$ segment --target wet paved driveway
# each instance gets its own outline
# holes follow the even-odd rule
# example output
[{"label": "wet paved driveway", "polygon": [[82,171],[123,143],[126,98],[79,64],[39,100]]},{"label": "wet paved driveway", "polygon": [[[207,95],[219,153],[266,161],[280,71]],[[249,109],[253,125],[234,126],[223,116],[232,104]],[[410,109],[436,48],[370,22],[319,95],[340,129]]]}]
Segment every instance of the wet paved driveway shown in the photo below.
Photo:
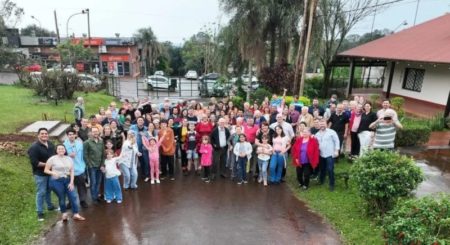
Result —
[{"label": "wet paved driveway", "polygon": [[219,180],[208,184],[203,182],[196,176],[180,177],[174,181],[163,181],[159,186],[141,182],[138,190],[124,192],[124,204],[109,204],[103,203],[96,206],[91,205],[88,209],[82,210],[81,214],[88,219],[84,222],[75,222],[71,220],[67,223],[59,222],[38,242],[44,244],[340,244],[339,238],[335,231],[318,216],[307,210],[303,203],[297,200],[285,185],[264,187],[253,182],[240,186],[228,180]]}]

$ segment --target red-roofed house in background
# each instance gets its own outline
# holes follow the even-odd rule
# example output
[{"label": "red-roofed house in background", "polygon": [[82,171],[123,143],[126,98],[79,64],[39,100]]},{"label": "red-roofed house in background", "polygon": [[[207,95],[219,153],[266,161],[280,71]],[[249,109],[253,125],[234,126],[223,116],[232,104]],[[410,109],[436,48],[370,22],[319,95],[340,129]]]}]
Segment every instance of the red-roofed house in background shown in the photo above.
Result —
[{"label": "red-roofed house in background", "polygon": [[354,66],[383,66],[387,68],[383,74],[384,85],[382,91],[383,95],[388,98],[399,96],[405,98],[405,112],[424,117],[435,116],[438,112],[448,116],[450,111],[450,13],[412,27],[340,53],[336,59],[336,66],[342,66],[350,63],[350,84],[347,88],[347,95],[351,95],[354,81]]}]

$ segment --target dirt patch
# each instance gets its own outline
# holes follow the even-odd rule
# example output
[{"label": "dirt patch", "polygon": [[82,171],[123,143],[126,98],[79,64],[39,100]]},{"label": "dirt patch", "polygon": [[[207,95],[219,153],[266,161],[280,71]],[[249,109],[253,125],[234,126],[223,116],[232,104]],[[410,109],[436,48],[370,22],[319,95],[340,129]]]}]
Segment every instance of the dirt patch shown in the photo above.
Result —
[{"label": "dirt patch", "polygon": [[5,152],[19,156],[25,155],[25,150],[23,146],[15,142],[8,141],[4,142],[0,141],[0,151]]},{"label": "dirt patch", "polygon": [[11,134],[0,134],[0,142],[24,142],[31,143],[35,141],[36,140],[36,136],[29,135]]}]

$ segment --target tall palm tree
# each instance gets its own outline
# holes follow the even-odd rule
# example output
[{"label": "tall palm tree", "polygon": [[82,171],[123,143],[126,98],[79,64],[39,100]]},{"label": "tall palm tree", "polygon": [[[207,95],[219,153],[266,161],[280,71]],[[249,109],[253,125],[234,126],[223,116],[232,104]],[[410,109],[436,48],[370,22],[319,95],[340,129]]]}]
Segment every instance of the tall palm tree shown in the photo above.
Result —
[{"label": "tall palm tree", "polygon": [[143,28],[138,29],[134,36],[139,44],[142,45],[142,59],[145,64],[145,71],[150,70],[155,67],[158,57],[161,55],[162,49],[161,45],[158,41],[151,27]]}]

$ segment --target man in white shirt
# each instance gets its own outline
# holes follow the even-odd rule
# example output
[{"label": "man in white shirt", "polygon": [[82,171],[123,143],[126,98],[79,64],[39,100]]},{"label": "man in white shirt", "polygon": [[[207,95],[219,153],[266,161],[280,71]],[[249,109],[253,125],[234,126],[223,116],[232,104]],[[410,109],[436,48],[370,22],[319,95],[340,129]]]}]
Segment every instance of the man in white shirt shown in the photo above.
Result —
[{"label": "man in white shirt", "polygon": [[270,127],[273,131],[277,125],[281,126],[285,135],[291,140],[295,137],[295,134],[292,125],[288,123],[283,120],[283,116],[280,112],[276,117],[276,122],[271,124]]}]

